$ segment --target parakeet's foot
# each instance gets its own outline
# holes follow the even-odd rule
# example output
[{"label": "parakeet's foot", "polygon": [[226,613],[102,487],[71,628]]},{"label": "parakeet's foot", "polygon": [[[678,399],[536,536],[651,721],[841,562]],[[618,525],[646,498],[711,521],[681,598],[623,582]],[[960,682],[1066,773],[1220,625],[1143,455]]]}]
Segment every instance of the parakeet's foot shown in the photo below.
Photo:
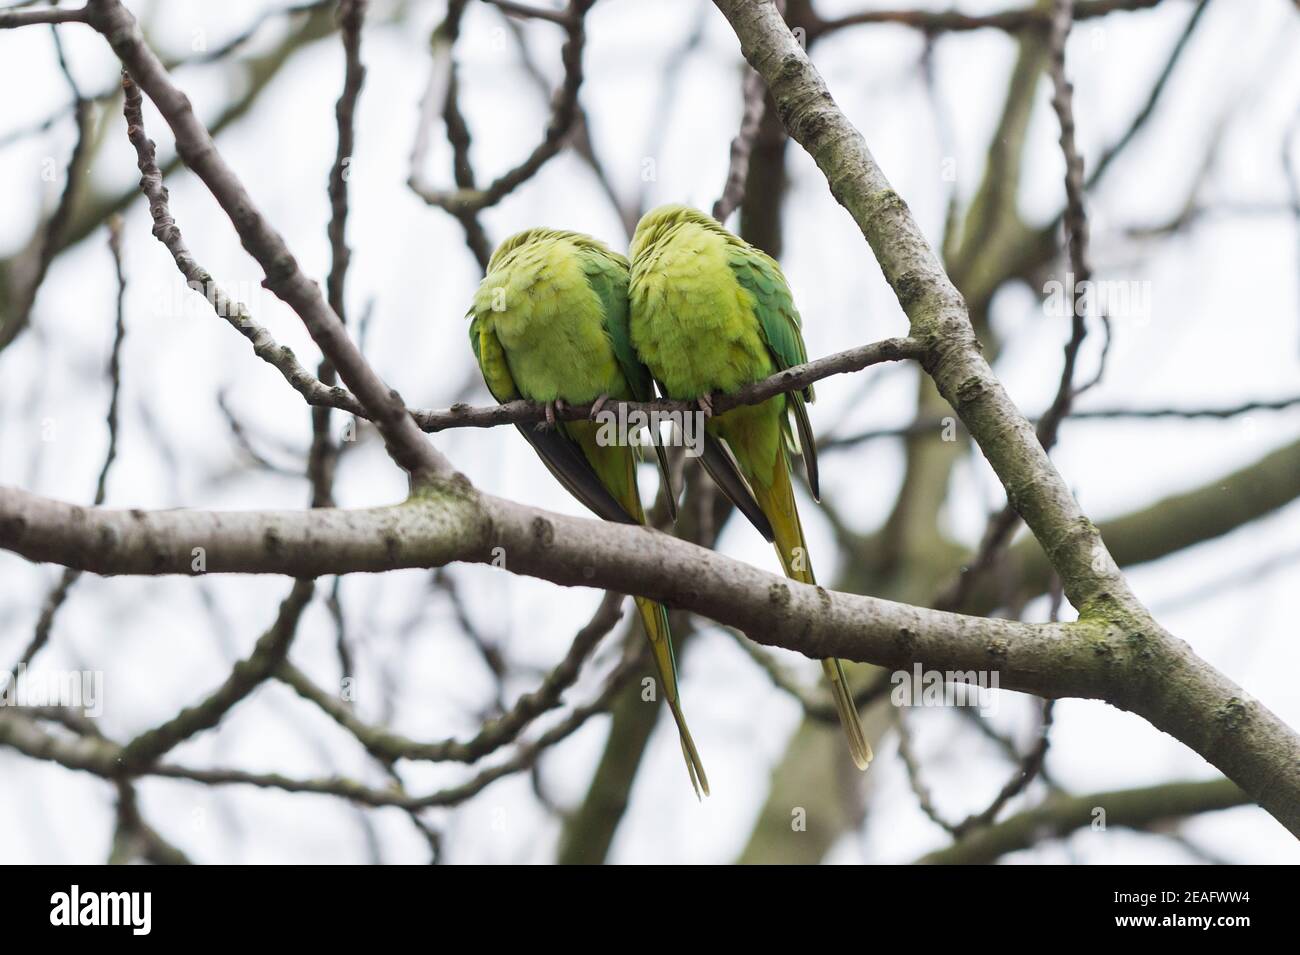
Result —
[{"label": "parakeet's foot", "polygon": [[700,396],[696,399],[696,403],[706,420],[712,417],[714,412],[712,398],[711,394],[706,393]]},{"label": "parakeet's foot", "polygon": [[608,400],[610,396],[607,394],[602,394],[596,398],[591,407],[590,416],[591,420],[596,420],[601,411]]},{"label": "parakeet's foot", "polygon": [[536,430],[554,430],[557,426],[557,412],[562,413],[567,410],[567,403],[561,399],[554,399],[556,400],[546,402],[544,406],[545,414],[545,421],[537,423]]}]

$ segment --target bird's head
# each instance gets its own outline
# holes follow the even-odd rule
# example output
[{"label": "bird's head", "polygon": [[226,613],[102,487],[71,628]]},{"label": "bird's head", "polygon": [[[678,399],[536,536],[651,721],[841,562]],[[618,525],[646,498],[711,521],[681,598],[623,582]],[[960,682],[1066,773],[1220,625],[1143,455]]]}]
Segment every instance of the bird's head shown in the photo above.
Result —
[{"label": "bird's head", "polygon": [[648,250],[667,238],[677,229],[684,225],[696,225],[711,231],[718,231],[725,235],[725,230],[711,217],[697,209],[679,204],[670,204],[660,206],[646,213],[638,223],[630,246],[630,257],[635,260]]},{"label": "bird's head", "polygon": [[503,240],[492,254],[487,267],[487,272],[490,273],[504,267],[522,252],[538,244],[554,241],[567,234],[546,228],[532,228],[514,234]]},{"label": "bird's head", "polygon": [[508,268],[513,264],[536,253],[546,253],[561,245],[577,253],[594,253],[622,261],[624,259],[597,239],[583,233],[539,227],[525,230],[510,236],[501,242],[490,258],[487,269],[488,274]]}]

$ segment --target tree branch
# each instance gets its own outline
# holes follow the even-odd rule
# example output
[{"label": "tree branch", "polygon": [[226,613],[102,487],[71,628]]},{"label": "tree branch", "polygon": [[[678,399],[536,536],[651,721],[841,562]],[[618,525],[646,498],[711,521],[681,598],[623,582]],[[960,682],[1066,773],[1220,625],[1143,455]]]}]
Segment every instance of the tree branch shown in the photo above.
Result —
[{"label": "tree branch", "polygon": [[1041,804],[988,828],[972,832],[949,847],[930,853],[917,860],[919,864],[990,864],[1007,853],[1030,848],[1050,838],[1060,838],[1076,830],[1100,823],[1107,827],[1143,827],[1196,814],[1240,806],[1250,801],[1244,792],[1229,780],[1218,779],[1207,781],[1169,783],[1137,789],[1102,792],[1073,796],[1050,796]]},{"label": "tree branch", "polygon": [[793,650],[814,658],[839,657],[903,670],[919,663],[930,669],[997,671],[1001,687],[1045,696],[1099,698],[1134,711],[1244,781],[1243,788],[1294,832],[1300,832],[1300,743],[1273,714],[1192,655],[1184,645],[1150,639],[1146,632],[1092,619],[1058,625],[969,617],[799,584],[648,528],[562,516],[475,492],[456,478],[397,506],[347,511],[321,509],[293,512],[122,511],[87,509],[0,487],[0,546],[36,560],[52,560],[100,573],[193,573],[194,548],[202,548],[209,572],[320,574],[435,566],[454,561],[494,563],[504,558],[507,570],[561,584],[641,594],[736,627],[758,642]]},{"label": "tree branch", "polygon": [[[739,406],[758,404],[778,394],[802,389],[813,383],[834,375],[852,373],[882,362],[921,358],[924,352],[919,343],[907,338],[891,338],[838,353],[786,369],[731,393],[717,393],[712,397],[715,415]],[[533,402],[517,400],[498,405],[474,408],[459,404],[442,411],[413,411],[412,415],[423,430],[433,432],[458,427],[492,427],[505,424],[525,424],[546,422],[545,405]],[[650,402],[606,401],[602,408],[619,416],[621,408],[628,412],[690,413],[699,409],[695,402],[665,399]],[[554,411],[557,420],[584,420],[591,417],[592,404],[567,405]]]},{"label": "tree branch", "polygon": [[49,8],[10,10],[0,11],[0,30],[30,25],[81,22],[88,22],[89,10],[85,6],[76,8]]},{"label": "tree branch", "polygon": [[[990,28],[1013,32],[1024,29],[1047,29],[1050,13],[1039,6],[1029,6],[986,15],[970,15],[958,11],[888,10],[870,10],[822,21],[810,33],[817,37],[849,26],[887,23],[907,26],[932,34],[947,32],[959,32]],[[1119,11],[1135,11],[1157,6],[1162,0],[1084,0],[1078,4],[1074,16],[1076,20],[1095,18]]]},{"label": "tree branch", "polygon": [[600,641],[621,618],[622,595],[607,594],[590,621],[578,631],[567,654],[546,676],[536,689],[519,697],[510,710],[488,723],[469,741],[461,741],[453,738],[431,742],[411,740],[382,727],[370,725],[358,718],[350,708],[316,686],[299,670],[286,662],[276,675],[302,697],[312,702],[354,736],[374,756],[386,762],[401,759],[473,763],[511,743],[540,715],[559,706],[563,694],[576,680],[583,664]]},{"label": "tree branch", "polygon": [[928,346],[924,366],[970,432],[1006,490],[1009,502],[1037,537],[1082,620],[1122,634],[1134,671],[1116,675],[1110,692],[1111,702],[1137,711],[1158,727],[1179,723],[1186,732],[1174,734],[1209,759],[1294,832],[1300,833],[1300,738],[1283,723],[1162,628],[1135,597],[1092,522],[1084,515],[1029,424],[983,359],[963,299],[949,279],[904,202],[876,164],[861,135],[838,108],[819,74],[772,4],[750,0],[714,0],[735,30],[746,58],[766,80],[777,109],[791,136],[809,152],[827,179],[832,193],[856,221],[911,323],[913,336]]},{"label": "tree branch", "polygon": [[210,134],[196,116],[187,97],[174,84],[161,62],[147,45],[133,16],[118,0],[90,0],[90,24],[107,39],[131,75],[158,108],[175,134],[178,155],[201,179],[230,218],[245,249],[258,261],[265,273],[264,284],[297,313],[324,356],[328,358],[361,404],[370,412],[394,461],[406,469],[416,484],[451,471],[451,464],[418,432],[398,394],[383,383],[348,336],[342,322],[325,301],[317,284],[305,276],[282,238],[259,211],[239,179],[216,149]]},{"label": "tree branch", "polygon": [[578,115],[578,93],[583,80],[582,55],[585,44],[585,16],[595,0],[571,0],[557,22],[563,25],[567,34],[562,53],[564,79],[553,98],[551,114],[541,141],[521,163],[495,179],[485,188],[460,188],[453,190],[437,190],[424,185],[418,169],[413,169],[408,186],[428,204],[440,207],[459,217],[471,212],[477,212],[497,204],[519,186],[530,179],[552,158],[559,152]]},{"label": "tree branch", "polygon": [[299,579],[282,603],[275,622],[258,640],[251,655],[237,664],[223,684],[197,704],[183,709],[173,718],[137,736],[123,747],[117,757],[117,762],[127,771],[138,772],[187,739],[218,724],[228,711],[274,674],[286,656],[302,614],[314,593],[313,581]]}]

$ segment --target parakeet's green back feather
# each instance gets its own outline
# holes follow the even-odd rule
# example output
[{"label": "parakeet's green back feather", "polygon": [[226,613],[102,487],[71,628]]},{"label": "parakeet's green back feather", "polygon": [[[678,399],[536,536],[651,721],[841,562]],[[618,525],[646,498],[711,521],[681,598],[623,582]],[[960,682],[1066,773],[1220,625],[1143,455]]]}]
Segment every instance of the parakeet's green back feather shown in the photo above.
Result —
[{"label": "parakeet's green back feather", "polygon": [[[778,371],[807,362],[806,348],[801,333],[801,321],[787,284],[777,263],[762,251],[747,245],[742,248],[732,246],[730,261],[732,270],[740,284],[754,296],[754,311]],[[819,480],[814,439],[804,402],[815,401],[814,388],[810,385],[804,390],[787,394],[787,404],[795,420],[799,436],[797,444],[805,462],[810,490],[814,499],[819,499]],[[794,446],[787,417],[782,419],[783,432]]]},{"label": "parakeet's green back feather", "polygon": [[[801,331],[801,321],[785,279],[777,263],[761,250],[746,245],[742,248],[733,245],[729,250],[729,264],[740,285],[754,296],[754,314],[759,320],[761,331],[779,371],[808,361]],[[808,402],[814,401],[813,388],[810,386],[801,393]]]}]

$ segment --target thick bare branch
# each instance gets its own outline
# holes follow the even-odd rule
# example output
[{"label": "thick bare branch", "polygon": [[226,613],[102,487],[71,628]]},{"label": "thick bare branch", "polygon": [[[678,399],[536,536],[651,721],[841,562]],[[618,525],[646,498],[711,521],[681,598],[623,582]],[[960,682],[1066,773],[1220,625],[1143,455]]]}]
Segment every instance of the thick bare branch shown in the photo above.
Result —
[{"label": "thick bare branch", "polygon": [[[1092,522],[1085,516],[1026,420],[983,359],[963,301],[904,203],[873,159],[860,133],[841,112],[806,53],[771,4],[746,0],[714,0],[735,29],[747,60],[764,77],[785,126],[817,163],[837,200],[850,212],[871,247],[912,326],[912,335],[927,344],[926,370],[967,427],[1006,490],[1010,504],[1033,531],[1063,583],[1064,591],[1084,621],[1118,628],[1137,657],[1131,662],[1143,668],[1141,700],[1122,691],[1112,701],[1140,712],[1157,726],[1183,721],[1190,733],[1178,737],[1207,757],[1294,831],[1300,830],[1300,738],[1272,714],[1259,714],[1258,704],[1161,627],[1135,597]],[[1156,659],[1162,662],[1157,671],[1146,667]]]},{"label": "thick bare branch", "polygon": [[499,563],[503,557],[507,570],[568,586],[590,586],[651,597],[739,628],[754,640],[817,658],[838,657],[886,666],[998,672],[1001,687],[1048,697],[1073,696],[1104,699],[1135,712],[1193,748],[1230,775],[1292,831],[1300,832],[1300,741],[1270,711],[1194,656],[1181,642],[1154,639],[1140,620],[1036,624],[970,617],[799,584],[648,528],[567,517],[477,493],[454,478],[398,506],[346,511],[319,509],[295,512],[113,511],[81,508],[11,489],[0,489],[0,546],[35,560],[51,560],[101,573],[194,573],[196,554],[205,558],[207,572],[276,573],[298,576],[436,566],[453,561]]}]

